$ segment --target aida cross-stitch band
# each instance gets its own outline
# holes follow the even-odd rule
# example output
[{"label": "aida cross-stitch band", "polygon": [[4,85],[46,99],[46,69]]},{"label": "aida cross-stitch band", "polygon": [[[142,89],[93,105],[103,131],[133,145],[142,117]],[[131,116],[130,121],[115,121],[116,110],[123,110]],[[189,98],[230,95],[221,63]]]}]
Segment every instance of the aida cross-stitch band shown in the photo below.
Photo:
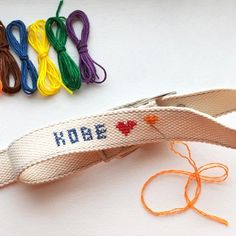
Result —
[{"label": "aida cross-stitch band", "polygon": [[[102,114],[70,121],[64,122],[34,131],[12,142],[7,149],[1,151],[0,158],[0,182],[2,187],[12,182],[19,181],[29,184],[37,184],[47,182],[58,179],[94,165],[102,161],[106,162],[116,157],[122,157],[137,149],[141,145],[158,142],[172,140],[194,141],[203,142],[220,145],[231,148],[236,148],[236,130],[230,128],[218,122],[215,117],[234,111],[236,108],[236,90],[213,90],[204,92],[182,96],[161,96],[151,99],[146,99],[120,107]],[[165,137],[152,130],[154,129],[143,120],[146,115],[155,115],[159,117],[158,127],[164,133]]]}]

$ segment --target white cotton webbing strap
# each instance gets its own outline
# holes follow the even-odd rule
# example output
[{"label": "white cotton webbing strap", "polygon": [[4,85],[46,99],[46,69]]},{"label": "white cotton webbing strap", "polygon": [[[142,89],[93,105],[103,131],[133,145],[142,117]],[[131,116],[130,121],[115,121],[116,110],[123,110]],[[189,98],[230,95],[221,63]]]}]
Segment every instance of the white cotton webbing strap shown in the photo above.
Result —
[{"label": "white cotton webbing strap", "polygon": [[[82,118],[53,125],[32,132],[16,140],[5,150],[0,153],[0,186],[4,186],[18,180],[25,183],[32,184],[38,184],[55,180],[96,164],[102,161],[108,161],[118,156],[124,156],[136,149],[139,146],[144,144],[172,140],[196,141],[220,145],[232,148],[236,148],[236,130],[229,128],[218,122],[214,117],[236,110],[236,90],[216,90],[182,96],[172,96],[168,97],[160,96],[154,99],[140,101],[139,103],[135,103],[98,115]],[[154,115],[158,117],[158,129],[163,133],[154,132],[151,126],[145,123],[144,117]]]}]

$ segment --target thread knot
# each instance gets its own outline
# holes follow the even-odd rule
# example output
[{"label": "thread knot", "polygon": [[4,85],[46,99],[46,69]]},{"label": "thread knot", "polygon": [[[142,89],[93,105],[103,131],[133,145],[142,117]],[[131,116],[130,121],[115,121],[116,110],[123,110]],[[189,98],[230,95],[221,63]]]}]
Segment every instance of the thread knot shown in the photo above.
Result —
[{"label": "thread knot", "polygon": [[77,47],[77,49],[80,54],[87,53],[88,52],[88,48],[87,44],[78,44]]},{"label": "thread knot", "polygon": [[60,46],[62,47],[59,47],[57,51],[58,51],[58,55],[59,54],[66,51],[66,50],[65,46]]},{"label": "thread knot", "polygon": [[20,60],[24,61],[28,61],[29,59],[28,55],[23,55],[18,57],[20,57]]},{"label": "thread knot", "polygon": [[48,52],[43,52],[38,55],[38,56],[40,60],[42,60],[48,56]]}]

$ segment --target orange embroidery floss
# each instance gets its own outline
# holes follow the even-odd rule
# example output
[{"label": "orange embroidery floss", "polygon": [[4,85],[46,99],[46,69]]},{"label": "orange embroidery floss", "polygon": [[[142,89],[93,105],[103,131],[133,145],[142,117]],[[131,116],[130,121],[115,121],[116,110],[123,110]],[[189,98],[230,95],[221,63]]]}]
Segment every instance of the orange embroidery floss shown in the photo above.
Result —
[{"label": "orange embroidery floss", "polygon": [[[191,208],[199,214],[207,218],[227,226],[228,222],[224,219],[214,215],[209,214],[199,209],[194,206],[198,199],[200,195],[202,186],[202,181],[209,183],[217,183],[222,182],[226,180],[228,176],[228,167],[220,163],[211,163],[198,167],[195,162],[192,158],[191,151],[189,147],[186,143],[179,141],[170,141],[170,151],[181,158],[186,159],[193,169],[193,172],[182,170],[165,170],[155,174],[148,179],[144,184],[141,191],[141,200],[142,204],[147,211],[151,214],[155,216],[163,216],[172,215],[184,212]],[[164,175],[170,175],[168,174],[174,175],[178,175],[187,176],[188,178],[187,182],[184,189],[184,196],[186,201],[186,205],[184,207],[176,208],[170,210],[162,211],[156,211],[150,208],[146,202],[144,197],[145,191],[150,183],[159,176]],[[155,125],[158,121],[158,117],[152,116],[145,116],[144,121],[149,125],[150,125],[161,134],[162,134]],[[223,170],[223,174],[219,176],[204,175],[204,172],[211,169],[219,169]],[[196,188],[192,199],[189,198],[188,191],[190,185],[194,180],[196,183]],[[183,154],[176,150],[176,145],[181,144],[186,150],[186,155]]]},{"label": "orange embroidery floss", "polygon": [[157,123],[158,119],[158,117],[154,115],[147,115],[149,116],[145,116],[144,119],[145,122],[150,125],[155,125]]},{"label": "orange embroidery floss", "polygon": [[2,95],[2,91],[3,87],[1,80],[0,81],[0,95]]}]

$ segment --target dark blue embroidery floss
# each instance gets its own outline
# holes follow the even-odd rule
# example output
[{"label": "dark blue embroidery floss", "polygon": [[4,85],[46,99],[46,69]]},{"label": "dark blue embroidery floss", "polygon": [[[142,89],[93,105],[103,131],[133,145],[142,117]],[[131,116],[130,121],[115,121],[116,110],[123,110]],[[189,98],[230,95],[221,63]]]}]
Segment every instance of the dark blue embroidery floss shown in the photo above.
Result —
[{"label": "dark blue embroidery floss", "polygon": [[69,130],[68,131],[68,135],[71,143],[73,144],[79,142],[78,134],[77,133],[76,129],[71,129]]},{"label": "dark blue embroidery floss", "polygon": [[94,137],[98,140],[106,139],[107,137],[107,133],[106,135],[107,130],[105,126],[105,124],[95,124],[93,130],[90,128],[89,127],[71,128],[67,130],[57,132],[53,132],[53,134],[56,144],[58,147],[69,144],[74,144],[78,143],[82,141],[83,142],[92,141],[93,139],[93,135],[94,133]]},{"label": "dark blue embroidery floss", "polygon": [[59,134],[56,132],[53,133],[55,138],[55,140],[57,144],[58,147],[62,145],[60,144],[65,145],[66,145],[66,141],[65,141],[63,132],[61,132],[63,131],[59,132]]},{"label": "dark blue embroidery floss", "polygon": [[84,141],[88,141],[93,140],[91,129],[84,127],[82,127],[81,130],[82,138],[83,136]]},{"label": "dark blue embroidery floss", "polygon": [[[36,69],[31,60],[29,60],[28,53],[28,35],[25,24],[22,21],[18,20],[17,21],[13,21],[7,26],[6,30],[6,34],[9,44],[12,49],[19,57],[22,63],[21,66],[21,82],[22,88],[25,93],[29,95],[35,92],[37,88],[37,84],[38,76]],[[19,30],[20,37],[20,41],[19,43],[13,34],[13,31],[15,28]],[[29,74],[32,82],[32,86],[31,87],[28,83],[28,72]]]},{"label": "dark blue embroidery floss", "polygon": [[105,124],[97,124],[99,125],[95,125],[96,132],[97,136],[97,139],[106,139],[107,137],[106,133],[107,129],[105,128]]}]

